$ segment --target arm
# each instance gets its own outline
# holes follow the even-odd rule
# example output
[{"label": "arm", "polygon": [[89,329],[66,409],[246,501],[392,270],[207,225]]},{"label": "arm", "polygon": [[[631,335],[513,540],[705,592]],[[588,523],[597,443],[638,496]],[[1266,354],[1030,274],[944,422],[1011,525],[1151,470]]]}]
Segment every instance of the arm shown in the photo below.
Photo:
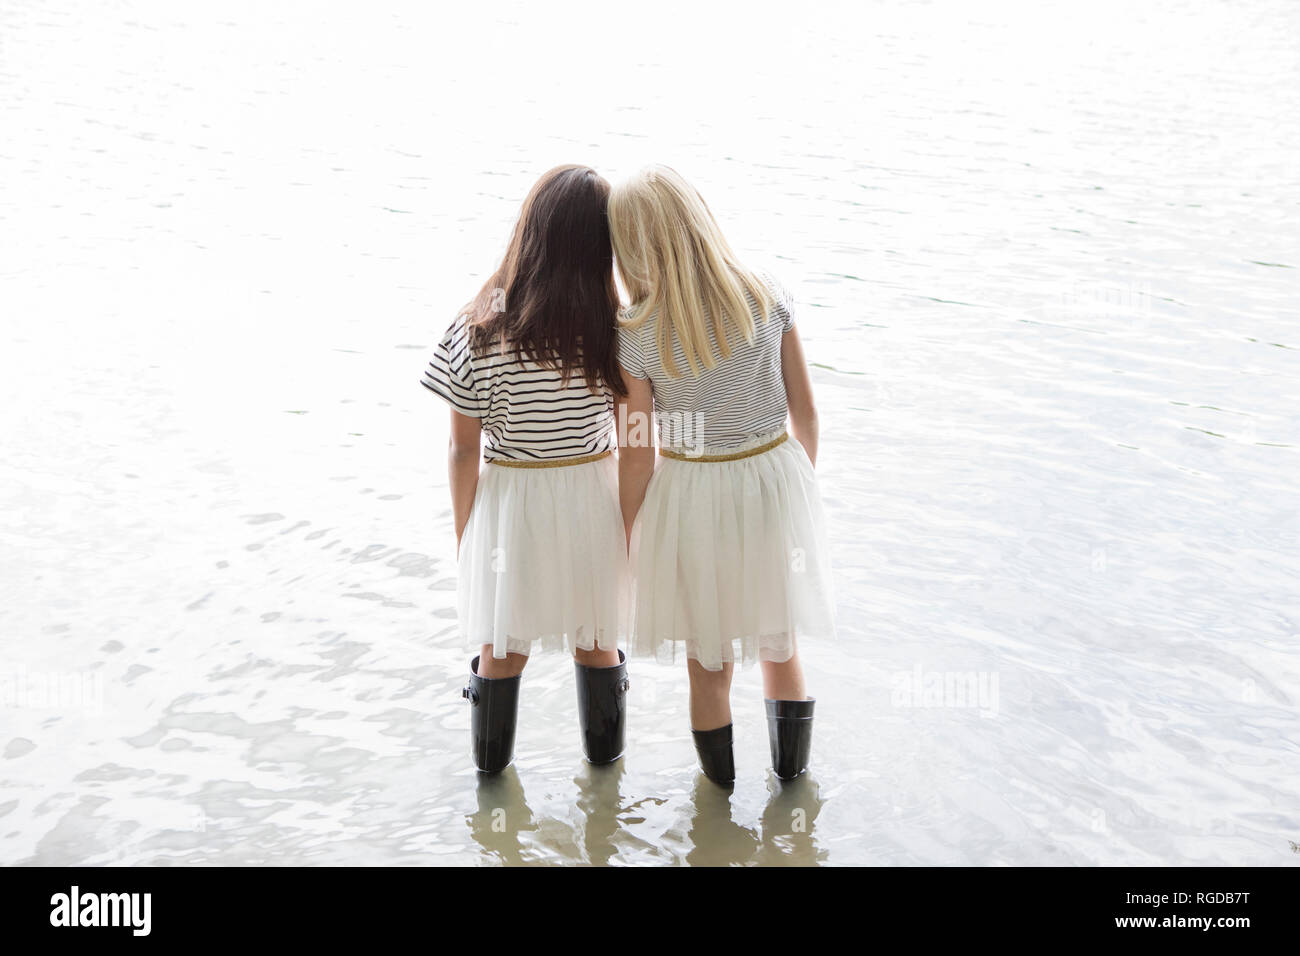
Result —
[{"label": "arm", "polygon": [[797,328],[793,327],[782,335],[781,358],[782,370],[793,437],[803,446],[811,462],[815,467],[818,447],[819,423],[812,389],[812,385]]},{"label": "arm", "polygon": [[481,431],[481,423],[479,419],[451,410],[451,429],[448,450],[448,471],[454,518],[454,524],[458,550],[474,501],[478,480]]},{"label": "arm", "polygon": [[647,487],[654,470],[653,415],[653,393],[649,380],[635,378],[623,369],[623,379],[628,389],[627,396],[616,397],[619,451],[619,493],[626,534],[629,544],[634,521],[644,499]]}]

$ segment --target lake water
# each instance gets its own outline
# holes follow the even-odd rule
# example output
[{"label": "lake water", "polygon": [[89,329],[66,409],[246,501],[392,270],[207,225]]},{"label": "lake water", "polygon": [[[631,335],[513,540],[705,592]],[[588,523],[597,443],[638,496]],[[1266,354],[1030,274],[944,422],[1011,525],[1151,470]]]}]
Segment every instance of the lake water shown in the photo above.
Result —
[{"label": "lake water", "polygon": [[[1300,6],[1290,3],[1011,4],[757,5],[741,20],[673,2],[613,21],[603,3],[562,18],[529,4],[372,3],[324,13],[316,4],[15,1],[0,14],[0,863],[1300,864],[1300,523],[1295,480],[1300,442]],[[775,268],[795,292],[822,413],[821,479],[832,531],[841,624],[838,642],[804,646],[810,691],[820,700],[811,774],[783,788],[770,779],[758,671],[736,678],[738,784],[730,798],[699,779],[688,733],[684,671],[633,659],[629,755],[612,769],[581,763],[569,661],[539,656],[527,670],[515,769],[480,784],[470,762],[445,461],[446,410],[416,382],[438,334],[495,264],[526,188],[555,163],[588,162],[613,180],[652,160],[672,164],[698,184],[740,251]]]}]

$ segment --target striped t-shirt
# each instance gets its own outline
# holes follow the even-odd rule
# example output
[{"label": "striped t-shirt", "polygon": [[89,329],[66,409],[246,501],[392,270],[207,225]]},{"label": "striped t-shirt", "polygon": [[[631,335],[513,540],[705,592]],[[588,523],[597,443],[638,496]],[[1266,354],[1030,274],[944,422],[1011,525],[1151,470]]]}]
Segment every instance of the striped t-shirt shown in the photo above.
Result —
[{"label": "striped t-shirt", "polygon": [[468,316],[461,315],[447,328],[422,376],[421,383],[448,402],[459,413],[480,419],[485,437],[484,460],[547,460],[580,457],[613,449],[613,396],[606,386],[593,393],[580,371],[573,372],[566,387],[559,372],[509,354],[474,352],[470,345]]},{"label": "striped t-shirt", "polygon": [[719,364],[695,377],[675,336],[669,336],[680,378],[669,378],[664,370],[657,345],[657,312],[636,328],[620,326],[618,337],[618,358],[625,372],[638,379],[649,379],[653,393],[659,446],[692,450],[702,446],[723,449],[744,445],[757,437],[780,431],[785,426],[788,408],[781,363],[782,334],[794,327],[793,301],[787,289],[764,271],[760,277],[771,291],[775,302],[769,307],[767,323],[763,325],[758,304],[747,294],[755,325],[754,342],[748,343],[734,330],[730,336],[731,356],[722,360],[715,341],[712,346]]}]

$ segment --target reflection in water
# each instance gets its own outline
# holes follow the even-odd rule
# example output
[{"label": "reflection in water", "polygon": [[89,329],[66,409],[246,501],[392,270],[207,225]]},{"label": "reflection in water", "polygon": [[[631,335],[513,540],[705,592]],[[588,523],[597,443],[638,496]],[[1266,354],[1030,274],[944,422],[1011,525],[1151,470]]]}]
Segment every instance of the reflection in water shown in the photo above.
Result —
[{"label": "reflection in water", "polygon": [[577,806],[583,815],[581,844],[585,862],[598,865],[608,864],[617,852],[616,838],[620,829],[620,816],[627,811],[621,804],[620,783],[624,774],[623,757],[610,764],[597,766],[585,763],[574,781],[579,787]]},{"label": "reflection in water", "polygon": [[817,844],[815,823],[822,810],[821,790],[809,771],[793,781],[782,782],[773,774],[769,775],[768,784],[771,796],[761,817],[761,844],[755,862],[767,865],[815,865],[826,861],[826,853]]},{"label": "reflection in water", "polygon": [[506,864],[523,864],[531,861],[525,856],[525,844],[520,834],[536,832],[539,828],[528,805],[515,766],[511,765],[498,774],[476,773],[477,812],[469,816],[468,821],[472,837],[494,861]]},{"label": "reflection in water", "polygon": [[721,787],[711,781],[702,772],[697,775],[692,796],[693,815],[687,836],[692,846],[685,858],[688,864],[718,866],[748,864],[758,845],[758,838],[753,828],[740,825],[733,820],[732,791]]},{"label": "reflection in water", "polygon": [[822,809],[819,786],[809,772],[794,781],[783,782],[769,772],[767,783],[769,796],[757,828],[735,822],[733,805],[734,793],[719,787],[700,773],[697,777],[692,795],[693,814],[687,836],[690,847],[685,862],[695,866],[766,865],[816,865],[826,861],[826,853],[818,845],[815,825]]},{"label": "reflection in water", "polygon": [[[560,857],[594,865],[607,865],[619,858],[631,833],[648,818],[645,811],[665,802],[654,797],[625,798],[622,792],[623,760],[600,767],[585,764],[575,778],[577,816],[559,806],[554,814],[533,812],[525,797],[524,788],[514,764],[498,775],[476,774],[477,810],[466,817],[472,836],[490,861],[508,865],[530,865]],[[768,798],[757,826],[743,825],[734,819],[733,792],[722,789],[698,773],[690,797],[684,861],[693,866],[770,865],[817,865],[826,861],[826,854],[816,840],[816,822],[822,810],[819,784],[808,774],[784,784],[769,772],[767,782]],[[669,833],[668,845],[676,842]]]}]

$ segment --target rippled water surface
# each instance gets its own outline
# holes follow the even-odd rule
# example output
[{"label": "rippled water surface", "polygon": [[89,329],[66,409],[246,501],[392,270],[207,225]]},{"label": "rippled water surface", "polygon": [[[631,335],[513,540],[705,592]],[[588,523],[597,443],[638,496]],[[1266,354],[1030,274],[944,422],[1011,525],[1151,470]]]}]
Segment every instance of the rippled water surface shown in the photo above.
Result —
[{"label": "rippled water surface", "polygon": [[[1297,864],[1300,833],[1300,525],[1298,521],[1300,8],[1290,3],[900,4],[760,10],[740,20],[673,3],[616,24],[605,4],[559,20],[538,5],[370,3],[328,13],[312,4],[13,3],[0,8],[0,692],[0,863],[358,863]],[[794,290],[823,413],[822,483],[832,528],[842,628],[838,644],[803,649],[819,715],[811,776],[785,789],[770,781],[757,670],[737,677],[738,786],[730,799],[696,779],[682,671],[633,660],[629,756],[612,769],[581,763],[569,662],[540,656],[528,668],[516,769],[480,785],[469,760],[444,463],[445,409],[416,383],[436,336],[493,265],[526,188],[551,164],[587,161],[614,179],[648,161],[670,162],[699,183],[739,250],[774,265]]]}]

